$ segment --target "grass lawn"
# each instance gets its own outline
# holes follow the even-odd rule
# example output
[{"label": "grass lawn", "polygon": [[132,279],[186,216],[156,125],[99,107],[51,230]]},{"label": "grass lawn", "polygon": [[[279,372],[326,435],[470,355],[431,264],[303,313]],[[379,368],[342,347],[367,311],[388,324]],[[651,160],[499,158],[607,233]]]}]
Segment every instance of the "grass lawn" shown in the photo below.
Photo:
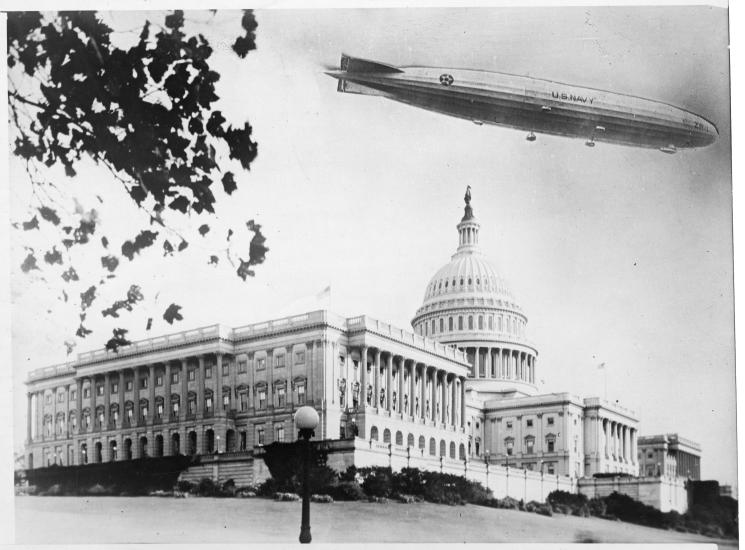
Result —
[{"label": "grass lawn", "polygon": [[[263,499],[245,499],[129,497],[22,497],[15,498],[15,536],[18,543],[190,543],[296,542],[299,532],[300,502],[277,502]],[[720,543],[733,548],[737,547],[737,541],[719,541],[702,536],[655,529],[616,521],[566,516],[545,517],[530,513],[473,506],[449,506],[426,503],[408,504],[381,504],[357,502],[339,502],[331,504],[311,504],[311,521],[313,542],[323,543],[346,542],[574,542],[587,541],[611,543],[679,543],[683,542]]]}]

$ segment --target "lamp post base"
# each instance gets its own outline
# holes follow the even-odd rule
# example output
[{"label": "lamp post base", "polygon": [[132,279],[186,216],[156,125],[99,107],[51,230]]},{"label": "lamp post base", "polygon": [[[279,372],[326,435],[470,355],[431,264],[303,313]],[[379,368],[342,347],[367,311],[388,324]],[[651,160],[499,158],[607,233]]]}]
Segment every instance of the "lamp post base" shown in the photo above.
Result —
[{"label": "lamp post base", "polygon": [[299,538],[299,542],[302,543],[310,543],[312,539],[311,534],[310,526],[302,526]]}]

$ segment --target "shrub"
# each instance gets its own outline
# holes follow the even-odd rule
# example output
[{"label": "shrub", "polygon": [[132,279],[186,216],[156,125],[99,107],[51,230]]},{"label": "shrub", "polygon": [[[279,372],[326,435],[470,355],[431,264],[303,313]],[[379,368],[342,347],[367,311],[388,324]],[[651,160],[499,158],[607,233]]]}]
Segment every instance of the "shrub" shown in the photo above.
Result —
[{"label": "shrub", "polygon": [[311,502],[318,503],[333,503],[334,499],[330,496],[327,494],[313,494],[310,498]]},{"label": "shrub", "polygon": [[420,496],[424,494],[425,482],[423,472],[416,468],[405,468],[398,472],[393,474],[391,480],[391,488],[392,492],[401,494],[418,495]]},{"label": "shrub", "polygon": [[277,501],[299,501],[300,497],[295,493],[283,492],[276,492],[273,498]]},{"label": "shrub", "polygon": [[519,502],[515,499],[508,496],[499,501],[499,507],[504,509],[508,509],[519,510]]},{"label": "shrub", "polygon": [[220,495],[220,489],[219,485],[209,478],[204,477],[200,480],[196,487],[195,492],[200,496],[211,497]]},{"label": "shrub", "polygon": [[591,515],[599,517],[605,517],[607,513],[607,506],[603,498],[594,498],[588,501],[588,508]]},{"label": "shrub", "polygon": [[182,493],[189,493],[194,491],[195,486],[193,483],[186,480],[179,480],[176,485],[177,490]]},{"label": "shrub", "polygon": [[362,486],[365,493],[370,497],[383,497],[387,498],[391,493],[391,476],[392,474],[390,468],[374,468],[369,474],[365,476]]},{"label": "shrub", "polygon": [[418,502],[418,498],[416,496],[408,494],[394,493],[393,498],[398,502],[408,504]]},{"label": "shrub", "polygon": [[336,485],[328,488],[326,492],[332,496],[336,501],[357,501],[366,500],[367,496],[361,486],[356,481],[342,481]]},{"label": "shrub", "polygon": [[347,468],[347,470],[338,475],[339,481],[344,482],[358,482],[357,475],[358,477],[358,470],[356,466],[352,465]]},{"label": "shrub", "polygon": [[268,478],[256,488],[257,495],[264,497],[271,497],[279,490],[279,485],[277,481],[273,478]]}]

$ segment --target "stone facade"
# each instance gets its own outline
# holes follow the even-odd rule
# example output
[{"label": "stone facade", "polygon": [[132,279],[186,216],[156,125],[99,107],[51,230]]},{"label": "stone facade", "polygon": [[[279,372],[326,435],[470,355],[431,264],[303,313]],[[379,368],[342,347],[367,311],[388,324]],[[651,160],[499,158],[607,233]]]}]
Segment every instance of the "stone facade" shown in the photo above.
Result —
[{"label": "stone facade", "polygon": [[701,448],[698,443],[683,438],[676,434],[662,434],[664,435],[644,436],[639,438],[638,449],[639,475],[648,477],[657,476],[680,477],[693,480],[700,480],[700,470]]}]

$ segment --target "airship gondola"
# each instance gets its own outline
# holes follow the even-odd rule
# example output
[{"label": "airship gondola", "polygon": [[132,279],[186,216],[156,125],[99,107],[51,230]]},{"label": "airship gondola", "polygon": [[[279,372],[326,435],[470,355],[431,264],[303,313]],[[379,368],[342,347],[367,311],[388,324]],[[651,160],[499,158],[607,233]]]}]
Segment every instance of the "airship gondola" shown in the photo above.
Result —
[{"label": "airship gondola", "polygon": [[673,153],[680,149],[700,147],[712,144],[719,135],[714,124],[702,117],[684,109],[662,102],[630,95],[512,74],[476,70],[411,66],[399,67],[342,54],[340,68],[326,73],[338,80],[338,92],[379,96],[435,112],[472,121],[477,125],[490,124],[528,131],[527,141],[535,141],[537,133],[584,139],[587,146],[594,147],[596,142],[601,142],[648,148],[655,148],[667,153]]}]

